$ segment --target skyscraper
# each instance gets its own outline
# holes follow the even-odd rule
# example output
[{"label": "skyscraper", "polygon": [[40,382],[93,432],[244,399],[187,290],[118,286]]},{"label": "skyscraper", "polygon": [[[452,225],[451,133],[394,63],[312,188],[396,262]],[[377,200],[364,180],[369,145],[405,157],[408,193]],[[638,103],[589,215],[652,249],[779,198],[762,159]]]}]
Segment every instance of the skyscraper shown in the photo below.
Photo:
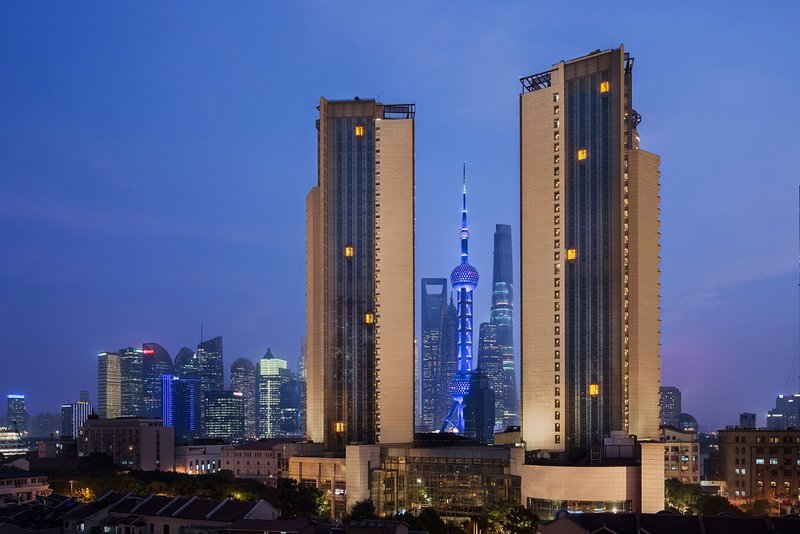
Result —
[{"label": "skyscraper", "polygon": [[503,372],[500,388],[496,389],[496,429],[519,425],[519,405],[517,391],[516,369],[513,337],[513,268],[511,226],[497,223],[494,237],[492,302],[490,320],[497,328],[497,340]]},{"label": "skyscraper", "polygon": [[121,416],[126,417],[144,416],[143,396],[144,394],[144,375],[143,350],[130,347],[119,350],[120,360],[121,386]]},{"label": "skyscraper", "polygon": [[478,366],[481,370],[490,388],[494,393],[494,408],[493,412],[494,429],[500,431],[505,428],[502,416],[504,404],[502,395],[505,391],[507,374],[504,369],[501,348],[498,342],[498,326],[492,323],[481,323],[479,330],[478,355]]},{"label": "skyscraper", "polygon": [[479,279],[478,272],[468,261],[468,246],[469,232],[467,224],[467,200],[465,167],[464,165],[460,238],[461,246],[461,262],[452,270],[450,278],[452,287],[457,295],[458,307],[457,327],[458,345],[458,369],[449,386],[449,392],[452,398],[452,405],[441,427],[442,432],[449,432],[464,433],[464,399],[469,393],[471,380],[470,375],[473,370],[473,291],[477,287]]},{"label": "skyscraper", "polygon": [[121,417],[121,381],[120,358],[119,354],[115,352],[101,352],[98,356],[98,416],[102,419],[110,419]]},{"label": "skyscraper", "polygon": [[146,417],[162,417],[162,376],[168,374],[173,375],[173,363],[169,354],[164,347],[156,343],[144,343],[142,348],[143,356],[143,375],[144,379],[143,388],[143,410]]},{"label": "skyscraper", "polygon": [[421,374],[421,425],[425,430],[430,432],[437,430],[444,415],[439,407],[442,397],[442,390],[446,391],[449,383],[444,371],[445,366],[441,356],[442,329],[444,313],[447,305],[448,284],[446,278],[421,278],[421,360],[420,364]]},{"label": "skyscraper", "polygon": [[477,368],[470,375],[470,384],[469,391],[464,400],[464,432],[465,436],[485,445],[493,444],[494,440],[495,416],[495,395],[487,375],[481,368]]},{"label": "skyscraper", "polygon": [[645,438],[658,439],[659,333],[659,156],[640,150],[637,129],[641,119],[632,106],[632,59],[621,47],[561,62],[544,72],[523,78],[520,98],[521,154],[521,285],[522,437],[529,449],[580,454],[615,430]]},{"label": "skyscraper", "polygon": [[305,335],[301,339],[300,347],[298,380],[300,411],[300,421],[301,435],[305,435],[307,426],[307,413],[306,409],[307,403],[307,365],[306,352],[307,348]]},{"label": "skyscraper", "polygon": [[200,390],[200,379],[180,378],[174,375],[167,374],[162,376],[162,412],[161,416],[164,426],[174,427],[174,438],[178,441],[189,441],[200,435],[201,429],[201,406],[202,400]]},{"label": "skyscraper", "polygon": [[308,439],[324,443],[329,450],[343,451],[347,443],[410,442],[413,438],[414,418],[414,105],[385,105],[374,100],[331,101],[320,99],[318,127],[318,184],[308,193],[306,207],[307,235],[307,295]]},{"label": "skyscraper", "polygon": [[298,437],[302,435],[302,416],[300,406],[300,382],[290,376],[280,387],[280,435]]},{"label": "skyscraper", "polygon": [[230,370],[231,390],[241,392],[244,409],[244,434],[247,439],[257,438],[258,392],[256,367],[250,359],[246,358],[238,358],[231,366]]},{"label": "skyscraper", "polygon": [[200,368],[197,355],[190,349],[184,346],[180,349],[175,358],[174,365],[174,373],[177,377],[187,379],[200,379]]},{"label": "skyscraper", "polygon": [[197,347],[197,358],[199,369],[201,384],[202,393],[215,390],[224,390],[224,384],[223,345],[221,335],[220,336],[201,342]]},{"label": "skyscraper", "polygon": [[229,440],[235,442],[241,441],[244,437],[244,417],[243,394],[237,391],[225,390],[213,390],[204,393],[203,406],[203,432],[205,437],[210,438]]},{"label": "skyscraper", "polygon": [[25,405],[25,396],[20,394],[9,394],[7,397],[7,417],[8,427],[22,434],[23,436],[27,434],[28,430],[29,417]]},{"label": "skyscraper", "polygon": [[66,403],[61,405],[61,437],[70,437],[77,438],[79,430],[84,424],[88,418],[93,412],[91,404],[84,401],[77,401],[73,403]]},{"label": "skyscraper", "polygon": [[441,373],[438,380],[441,386],[437,388],[438,396],[436,406],[436,421],[442,421],[447,415],[450,406],[451,396],[449,390],[449,386],[458,369],[458,314],[451,294],[448,304],[442,319],[442,330],[440,340],[440,349],[439,358],[442,363]]},{"label": "skyscraper", "polygon": [[289,378],[289,374],[286,360],[275,358],[270,348],[258,362],[258,438],[271,438],[279,436],[281,432],[281,387]]}]

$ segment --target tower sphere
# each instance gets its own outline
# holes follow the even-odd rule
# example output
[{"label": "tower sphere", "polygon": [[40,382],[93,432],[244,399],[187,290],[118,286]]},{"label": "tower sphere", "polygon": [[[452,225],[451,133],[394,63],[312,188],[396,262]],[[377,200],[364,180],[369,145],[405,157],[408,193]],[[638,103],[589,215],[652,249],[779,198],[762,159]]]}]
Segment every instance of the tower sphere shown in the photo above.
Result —
[{"label": "tower sphere", "polygon": [[462,289],[466,289],[468,291],[472,291],[477,287],[479,280],[479,276],[477,271],[474,267],[467,263],[463,263],[455,267],[452,272],[450,278],[451,284],[454,290],[459,291]]}]

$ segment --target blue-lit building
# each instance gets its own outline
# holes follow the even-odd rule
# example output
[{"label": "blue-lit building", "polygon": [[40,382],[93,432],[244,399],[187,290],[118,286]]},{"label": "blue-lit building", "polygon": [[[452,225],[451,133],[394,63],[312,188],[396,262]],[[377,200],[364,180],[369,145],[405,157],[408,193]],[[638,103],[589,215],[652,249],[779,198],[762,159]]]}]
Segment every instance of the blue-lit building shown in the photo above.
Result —
[{"label": "blue-lit building", "polygon": [[449,390],[452,400],[452,405],[441,427],[442,432],[464,433],[464,398],[468,395],[470,387],[470,376],[473,369],[472,353],[473,291],[477,287],[479,279],[478,272],[468,261],[468,246],[469,232],[467,223],[466,181],[464,170],[462,201],[462,214],[460,234],[461,246],[461,263],[455,267],[450,276],[451,285],[457,296],[457,312],[458,366],[456,374],[451,381]]},{"label": "blue-lit building", "polygon": [[200,435],[201,417],[201,404],[200,381],[196,379],[185,379],[166,373],[162,378],[162,417],[164,426],[174,427],[174,436],[176,441],[188,441]]},{"label": "blue-lit building", "polygon": [[20,394],[9,394],[7,397],[7,419],[8,427],[15,431],[19,432],[23,436],[27,434],[28,430],[29,417],[25,405],[25,396]]},{"label": "blue-lit building", "polygon": [[494,236],[492,300],[490,322],[497,327],[497,343],[503,370],[503,375],[499,387],[495,389],[496,397],[496,429],[501,430],[508,426],[519,426],[519,405],[517,387],[513,327],[513,264],[511,226],[497,223]]},{"label": "blue-lit building", "polygon": [[162,413],[162,376],[166,374],[173,375],[173,363],[169,354],[165,348],[156,343],[144,343],[142,348],[143,358],[143,410],[146,417],[159,417]]}]

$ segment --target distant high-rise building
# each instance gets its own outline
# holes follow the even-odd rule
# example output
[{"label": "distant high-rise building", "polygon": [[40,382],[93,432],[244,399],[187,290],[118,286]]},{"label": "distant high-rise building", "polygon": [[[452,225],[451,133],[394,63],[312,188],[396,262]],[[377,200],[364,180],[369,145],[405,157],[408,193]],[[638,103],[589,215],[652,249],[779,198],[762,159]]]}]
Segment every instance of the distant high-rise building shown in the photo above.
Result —
[{"label": "distant high-rise building", "polygon": [[200,379],[200,367],[197,355],[190,349],[184,346],[180,349],[175,358],[174,365],[174,375],[183,379]]},{"label": "distant high-rise building", "polygon": [[258,362],[258,388],[259,392],[258,401],[258,438],[273,438],[281,435],[281,387],[289,378],[289,374],[286,360],[275,358],[270,349],[264,355]]},{"label": "distant high-rise building", "polygon": [[288,378],[280,387],[280,436],[287,436],[298,437],[302,435],[302,416],[300,406],[300,382],[293,378]]},{"label": "distant high-rise building", "polygon": [[144,379],[143,388],[143,408],[144,414],[148,417],[162,417],[162,376],[174,374],[173,363],[171,357],[164,347],[156,343],[144,343],[142,348],[143,356],[143,375]]},{"label": "distant high-rise building", "polygon": [[8,425],[13,431],[17,431],[24,436],[27,435],[29,428],[29,418],[25,404],[25,396],[20,394],[9,394],[7,397],[7,419]]},{"label": "distant high-rise building", "polygon": [[520,101],[521,179],[521,332],[522,438],[527,448],[557,454],[568,451],[582,456],[616,430],[643,439],[659,440],[659,157],[640,149],[637,128],[642,117],[632,108],[632,60],[621,47],[558,63],[547,71],[522,78]]},{"label": "distant high-rise building", "polygon": [[493,444],[494,440],[495,418],[495,409],[496,403],[495,394],[492,389],[490,381],[483,370],[479,368],[472,371],[470,375],[470,385],[468,393],[464,400],[464,435],[469,438],[485,445]]},{"label": "distant high-rise building", "polygon": [[756,429],[756,415],[757,414],[753,413],[744,412],[740,414],[740,420],[739,427],[742,429]]},{"label": "distant high-rise building", "polygon": [[441,339],[444,313],[447,306],[448,282],[446,278],[421,278],[421,359],[420,364],[421,382],[420,386],[421,406],[421,425],[424,430],[430,432],[438,430],[444,415],[440,405],[443,397],[446,393],[449,377],[445,376],[445,366],[441,356]]},{"label": "distant high-rise building", "polygon": [[318,184],[308,194],[306,208],[307,234],[307,283],[308,403],[308,439],[324,443],[328,450],[344,452],[347,443],[412,442],[414,425],[414,105],[385,105],[370,99],[331,101],[322,98],[319,105],[318,136]]},{"label": "distant high-rise building", "polygon": [[79,429],[82,427],[88,418],[93,412],[91,403],[82,401],[77,401],[73,403],[66,403],[61,405],[61,436],[77,438]]},{"label": "distant high-rise building", "polygon": [[783,414],[786,428],[800,429],[800,394],[794,394],[790,395],[780,395],[776,398],[775,411]]},{"label": "distant high-rise building", "polygon": [[247,358],[239,358],[231,365],[230,372],[231,390],[242,392],[242,398],[244,409],[244,429],[245,437],[249,439],[256,438],[258,434],[257,427],[258,401],[258,384],[256,368],[252,361]]},{"label": "distant high-rise building", "polygon": [[202,393],[217,390],[224,390],[223,344],[221,335],[220,336],[201,342],[197,347],[197,358],[199,366]]},{"label": "distant high-rise building", "polygon": [[493,412],[494,430],[501,431],[506,428],[503,417],[504,411],[504,397],[507,375],[504,370],[502,347],[498,344],[499,330],[495,323],[481,323],[479,330],[478,359],[478,366],[482,371],[491,389],[494,393],[495,404]]},{"label": "distant high-rise building", "polygon": [[121,417],[121,370],[120,357],[119,353],[113,352],[100,352],[98,356],[98,416],[102,419],[112,419]]},{"label": "distant high-rise building", "polygon": [[513,328],[513,264],[511,226],[497,223],[494,237],[492,302],[490,320],[497,328],[497,340],[503,371],[503,378],[495,392],[496,396],[496,428],[500,430],[506,427],[519,425],[519,404],[518,400]]},{"label": "distant high-rise building", "polygon": [[144,375],[143,350],[131,347],[118,350],[120,357],[121,389],[121,417],[135,417],[144,415],[144,407],[143,403],[144,393]]},{"label": "distant high-rise building", "polygon": [[90,394],[91,393],[87,390],[81,390],[80,393],[79,400],[82,402],[91,403]]},{"label": "distant high-rise building", "polygon": [[235,442],[243,441],[244,435],[244,408],[242,392],[227,390],[214,390],[204,393],[203,406],[203,435],[208,438],[223,439]]},{"label": "distant high-rise building", "polygon": [[442,387],[438,388],[439,396],[437,402],[437,421],[443,420],[447,415],[452,399],[449,392],[449,386],[458,369],[458,313],[451,295],[442,319],[442,327],[440,341],[440,353],[439,358],[442,363],[442,367],[439,381]]},{"label": "distant high-rise building", "polygon": [[164,422],[164,426],[174,427],[174,440],[185,442],[200,436],[201,424],[201,404],[202,400],[199,379],[185,379],[172,375],[162,375],[162,412],[161,416]]},{"label": "distant high-rise building", "polygon": [[73,422],[74,418],[73,403],[65,403],[61,405],[61,430],[60,432],[62,437],[73,437]]},{"label": "distant high-rise building", "polygon": [[679,388],[672,386],[661,386],[659,389],[660,414],[661,424],[666,425],[677,426],[678,417],[682,410],[681,405],[682,396]]}]

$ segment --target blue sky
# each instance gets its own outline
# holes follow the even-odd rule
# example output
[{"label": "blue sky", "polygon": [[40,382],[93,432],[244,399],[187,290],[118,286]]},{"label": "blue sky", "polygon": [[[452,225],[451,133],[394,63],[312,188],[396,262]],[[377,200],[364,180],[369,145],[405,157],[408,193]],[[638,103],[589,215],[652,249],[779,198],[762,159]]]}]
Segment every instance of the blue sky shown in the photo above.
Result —
[{"label": "blue sky", "polygon": [[[182,345],[196,346],[201,320],[208,336],[223,335],[227,364],[242,356],[257,358],[270,346],[277,355],[295,361],[304,327],[304,196],[316,180],[315,117],[318,98],[376,97],[386,102],[416,102],[417,277],[445,276],[458,260],[460,166],[468,161],[472,259],[485,281],[490,280],[493,224],[511,223],[518,246],[518,77],[547,69],[555,62],[624,43],[634,57],[634,106],[642,115],[642,147],[662,156],[662,381],[684,389],[684,407],[708,427],[732,423],[740,411],[766,412],[776,394],[798,389],[798,252],[797,89],[800,84],[796,28],[800,27],[800,8],[793,2],[640,3],[556,2],[252,2],[31,3],[19,1],[0,4],[0,337],[0,393],[25,392],[32,412],[57,411],[58,404],[96,386],[96,351],[156,340],[174,355]],[[477,319],[488,319],[489,291],[486,282],[476,292]]]}]

